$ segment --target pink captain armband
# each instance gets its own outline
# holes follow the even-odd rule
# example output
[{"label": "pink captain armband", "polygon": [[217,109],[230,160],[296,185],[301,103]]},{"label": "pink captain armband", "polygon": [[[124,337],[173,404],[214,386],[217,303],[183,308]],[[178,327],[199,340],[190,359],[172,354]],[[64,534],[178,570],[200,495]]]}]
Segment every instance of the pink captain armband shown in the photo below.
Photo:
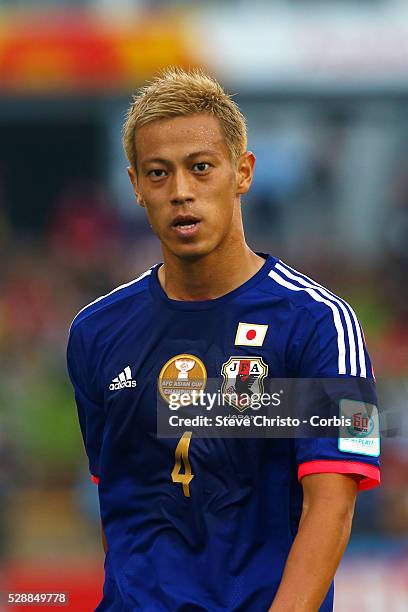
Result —
[{"label": "pink captain armband", "polygon": [[326,473],[348,474],[357,476],[361,476],[357,487],[359,491],[368,490],[377,486],[380,484],[380,471],[379,467],[366,463],[354,461],[330,460],[313,460],[299,465],[298,470],[298,478],[299,482],[304,477],[311,474]]}]

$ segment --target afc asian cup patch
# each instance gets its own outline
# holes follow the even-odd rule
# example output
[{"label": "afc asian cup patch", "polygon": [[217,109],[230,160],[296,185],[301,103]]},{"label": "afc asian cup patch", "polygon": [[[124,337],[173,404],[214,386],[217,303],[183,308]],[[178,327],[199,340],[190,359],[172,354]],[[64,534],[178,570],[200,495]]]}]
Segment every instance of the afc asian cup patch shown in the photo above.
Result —
[{"label": "afc asian cup patch", "polygon": [[190,392],[199,392],[205,389],[207,378],[207,372],[204,363],[196,356],[189,354],[178,354],[167,361],[161,369],[158,380],[158,388],[161,396],[166,402],[170,402],[170,395],[175,394],[179,395],[183,393],[184,397]]},{"label": "afc asian cup patch", "polygon": [[268,366],[261,357],[243,356],[231,356],[222,366],[221,372],[223,377],[221,392],[229,404],[242,412],[251,406],[251,397],[255,394],[259,396],[264,392],[263,383],[263,379],[267,376],[268,370]]},{"label": "afc asian cup patch", "polygon": [[359,401],[347,399],[340,400],[340,418],[343,417],[343,421],[348,424],[341,425],[339,434],[338,447],[339,451],[366,455],[376,457],[380,456],[380,446],[379,423],[378,408],[374,405]]}]

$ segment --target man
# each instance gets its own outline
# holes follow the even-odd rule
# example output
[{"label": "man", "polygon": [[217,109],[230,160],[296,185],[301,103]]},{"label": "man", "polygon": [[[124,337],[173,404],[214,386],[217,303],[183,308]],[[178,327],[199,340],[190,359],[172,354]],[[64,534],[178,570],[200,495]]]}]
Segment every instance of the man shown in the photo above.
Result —
[{"label": "man", "polygon": [[250,189],[256,157],[246,149],[245,121],[236,105],[215,81],[203,73],[171,69],[140,90],[129,110],[124,129],[124,145],[130,164],[128,172],[137,198],[161,244],[164,261],[131,282],[92,302],[78,313],[71,326],[67,362],[76,397],[80,423],[93,479],[99,484],[99,497],[106,547],[104,597],[97,610],[126,610],[161,611],[307,612],[333,610],[333,577],[349,538],[356,494],[379,483],[378,453],[360,452],[358,444],[349,448],[332,439],[278,439],[200,438],[187,432],[179,439],[156,436],[157,387],[164,378],[186,378],[190,369],[198,379],[220,378],[236,355],[251,363],[264,363],[271,378],[341,378],[346,395],[357,401],[371,401],[355,395],[355,377],[361,379],[361,389],[372,386],[371,366],[357,319],[348,305],[321,286],[271,256],[254,253],[245,242],[239,198]]}]

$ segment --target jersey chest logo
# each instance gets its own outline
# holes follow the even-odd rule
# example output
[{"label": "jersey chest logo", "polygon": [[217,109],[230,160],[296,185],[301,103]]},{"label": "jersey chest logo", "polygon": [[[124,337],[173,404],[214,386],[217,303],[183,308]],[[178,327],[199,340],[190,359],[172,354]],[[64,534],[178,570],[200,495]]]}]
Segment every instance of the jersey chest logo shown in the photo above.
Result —
[{"label": "jersey chest logo", "polygon": [[126,366],[123,371],[120,372],[117,376],[113,378],[109,386],[109,390],[113,391],[114,390],[118,390],[126,388],[134,388],[137,384],[135,379],[133,378],[130,366]]},{"label": "jersey chest logo", "polygon": [[189,354],[180,354],[171,358],[165,363],[160,372],[158,382],[158,387],[160,394],[165,401],[169,403],[171,395],[187,394],[204,390],[207,379],[207,372],[204,363],[196,356]]},{"label": "jersey chest logo", "polygon": [[223,381],[221,391],[228,403],[242,412],[251,406],[251,398],[255,395],[260,395],[264,392],[263,379],[267,376],[268,370],[268,366],[261,357],[241,356],[231,356],[222,366],[221,372],[223,377]]}]

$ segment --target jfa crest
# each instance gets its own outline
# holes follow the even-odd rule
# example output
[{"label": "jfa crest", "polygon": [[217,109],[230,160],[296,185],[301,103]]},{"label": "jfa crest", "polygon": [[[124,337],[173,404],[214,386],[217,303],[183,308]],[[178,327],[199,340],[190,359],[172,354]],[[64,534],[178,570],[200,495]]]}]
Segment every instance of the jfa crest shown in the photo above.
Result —
[{"label": "jfa crest", "polygon": [[221,372],[223,377],[221,392],[224,395],[227,402],[242,412],[251,406],[251,398],[254,394],[259,395],[264,392],[263,381],[268,372],[268,366],[261,357],[241,356],[231,356],[222,366]]}]

